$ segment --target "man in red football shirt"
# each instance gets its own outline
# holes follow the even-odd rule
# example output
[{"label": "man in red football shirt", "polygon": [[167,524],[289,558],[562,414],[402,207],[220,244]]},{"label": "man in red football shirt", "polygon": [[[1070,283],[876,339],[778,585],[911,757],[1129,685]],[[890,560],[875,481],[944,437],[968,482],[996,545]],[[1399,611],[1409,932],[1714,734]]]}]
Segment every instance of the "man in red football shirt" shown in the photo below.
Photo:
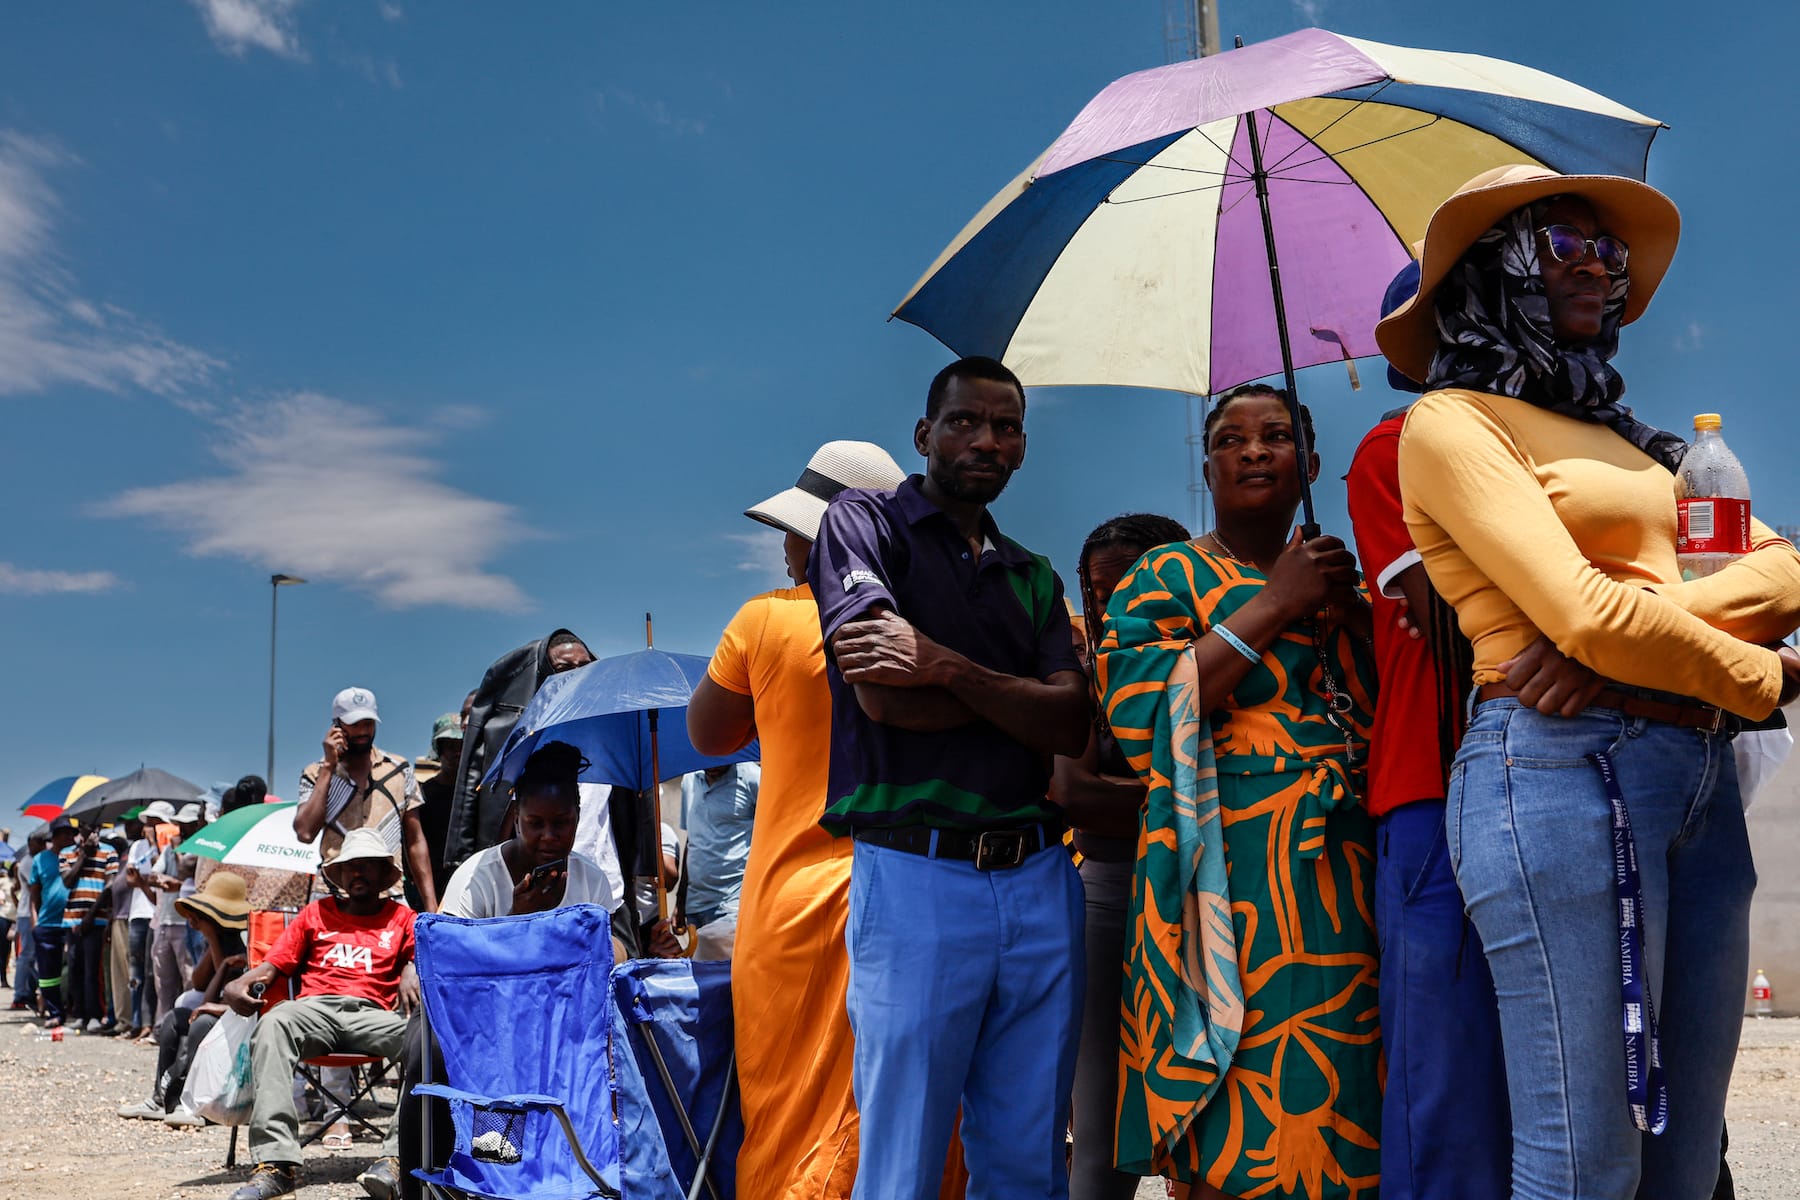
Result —
[{"label": "man in red football shirt", "polygon": [[[420,1002],[413,961],[413,911],[384,895],[399,881],[400,871],[378,833],[364,828],[347,833],[337,856],[320,870],[337,895],[320,899],[302,910],[269,950],[263,962],[226,986],[221,999],[235,1011],[248,1016],[260,1010],[262,987],[284,978],[298,979],[298,997],[276,1005],[261,1020],[252,1039],[253,1107],[248,1143],[258,1166],[251,1178],[230,1200],[266,1200],[296,1192],[301,1151],[291,1083],[298,1061],[335,1052],[398,1058],[409,1014]],[[391,1119],[382,1157],[357,1180],[376,1200],[391,1200],[399,1194],[396,1131]]]}]

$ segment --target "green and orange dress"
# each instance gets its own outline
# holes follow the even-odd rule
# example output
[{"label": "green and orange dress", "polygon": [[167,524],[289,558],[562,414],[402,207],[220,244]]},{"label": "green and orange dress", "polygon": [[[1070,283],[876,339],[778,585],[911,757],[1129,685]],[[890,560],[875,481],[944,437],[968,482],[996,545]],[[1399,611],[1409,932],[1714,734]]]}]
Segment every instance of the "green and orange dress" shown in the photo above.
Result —
[{"label": "green and orange dress", "polygon": [[1311,622],[1290,626],[1215,712],[1198,711],[1194,641],[1252,599],[1267,581],[1255,568],[1184,542],[1152,550],[1120,584],[1109,605],[1097,679],[1113,734],[1148,789],[1137,859],[1122,1011],[1122,1075],[1117,1144],[1121,1169],[1204,1181],[1234,1197],[1303,1196],[1313,1200],[1372,1200],[1377,1195],[1382,1072],[1377,996],[1378,952],[1373,909],[1373,825],[1355,794],[1344,735],[1328,718],[1320,653],[1351,704],[1345,719],[1366,739],[1373,706],[1373,676],[1349,635],[1334,629],[1316,640]]}]

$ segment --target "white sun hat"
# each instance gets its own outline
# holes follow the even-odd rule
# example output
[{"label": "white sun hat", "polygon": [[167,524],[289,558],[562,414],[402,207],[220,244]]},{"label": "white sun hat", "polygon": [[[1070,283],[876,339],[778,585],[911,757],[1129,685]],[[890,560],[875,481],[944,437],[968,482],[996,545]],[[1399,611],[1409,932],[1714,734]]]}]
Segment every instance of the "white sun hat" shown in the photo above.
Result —
[{"label": "white sun hat", "polygon": [[849,487],[891,491],[907,477],[886,451],[870,442],[846,441],[827,442],[815,452],[795,485],[746,510],[745,516],[812,541],[817,539],[820,522],[829,500]]}]

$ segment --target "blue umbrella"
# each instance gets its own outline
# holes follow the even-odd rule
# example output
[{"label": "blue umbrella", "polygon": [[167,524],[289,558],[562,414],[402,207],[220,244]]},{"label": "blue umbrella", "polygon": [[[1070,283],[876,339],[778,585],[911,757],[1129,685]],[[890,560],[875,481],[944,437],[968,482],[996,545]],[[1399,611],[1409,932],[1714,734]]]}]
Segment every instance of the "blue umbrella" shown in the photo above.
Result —
[{"label": "blue umbrella", "polygon": [[515,780],[532,752],[545,742],[562,741],[575,745],[591,762],[582,779],[644,791],[655,783],[708,767],[760,759],[760,748],[754,740],[732,756],[704,756],[694,749],[686,733],[685,709],[709,662],[705,657],[648,649],[601,660],[547,679],[524,710],[487,777],[487,782]]}]

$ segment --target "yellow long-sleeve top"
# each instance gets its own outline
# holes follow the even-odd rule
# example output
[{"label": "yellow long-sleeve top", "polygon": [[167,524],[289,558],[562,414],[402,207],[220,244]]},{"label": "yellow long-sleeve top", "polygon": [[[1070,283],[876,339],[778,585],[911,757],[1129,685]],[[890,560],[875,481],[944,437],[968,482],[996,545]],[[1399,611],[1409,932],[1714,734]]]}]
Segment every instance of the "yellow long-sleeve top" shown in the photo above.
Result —
[{"label": "yellow long-sleeve top", "polygon": [[1435,589],[1457,610],[1460,626],[1473,645],[1476,685],[1503,679],[1500,666],[1544,633],[1562,652],[1614,681],[1692,696],[1749,718],[1764,718],[1777,703],[1783,677],[1776,653],[1754,643],[1776,641],[1800,625],[1800,553],[1759,522],[1752,522],[1753,552],[1710,577],[1681,583],[1675,554],[1676,518],[1673,475],[1607,426],[1576,420],[1514,398],[1451,388],[1427,394],[1411,409],[1400,442],[1399,465],[1406,523]]}]

